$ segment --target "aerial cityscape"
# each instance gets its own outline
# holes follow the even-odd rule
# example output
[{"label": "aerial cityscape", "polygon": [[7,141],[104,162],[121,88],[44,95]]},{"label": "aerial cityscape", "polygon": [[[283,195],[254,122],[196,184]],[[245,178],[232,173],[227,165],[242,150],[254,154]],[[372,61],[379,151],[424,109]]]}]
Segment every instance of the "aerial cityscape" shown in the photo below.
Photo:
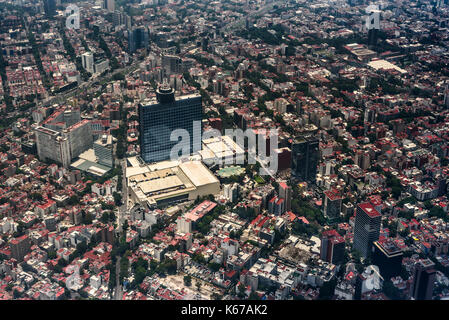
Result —
[{"label": "aerial cityscape", "polygon": [[0,300],[377,300],[449,300],[449,0],[0,0]]}]

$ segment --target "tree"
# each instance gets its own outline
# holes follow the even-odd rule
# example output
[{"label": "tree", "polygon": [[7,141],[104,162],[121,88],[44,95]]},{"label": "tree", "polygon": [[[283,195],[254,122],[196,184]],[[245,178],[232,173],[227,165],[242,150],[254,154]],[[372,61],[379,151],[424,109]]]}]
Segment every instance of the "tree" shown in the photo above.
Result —
[{"label": "tree", "polygon": [[432,217],[440,218],[442,219],[447,218],[447,215],[442,208],[438,206],[433,206],[429,211],[429,216]]},{"label": "tree", "polygon": [[320,289],[319,295],[319,299],[324,300],[331,300],[334,294],[335,289],[337,282],[336,278],[331,280],[326,282],[325,281],[322,287]]},{"label": "tree", "polygon": [[222,298],[222,296],[215,292],[213,293],[212,293],[211,297],[213,298],[211,299],[217,300],[221,300]]},{"label": "tree", "polygon": [[125,77],[123,73],[115,73],[112,78],[113,78],[113,80],[117,81],[121,80],[125,80]]},{"label": "tree", "polygon": [[93,215],[91,213],[87,213],[83,212],[83,218],[82,220],[83,224],[88,225],[92,224],[93,220]]},{"label": "tree", "polygon": [[128,277],[129,273],[129,260],[126,254],[120,260],[120,282],[123,282],[124,279]]},{"label": "tree", "polygon": [[78,243],[76,247],[76,251],[77,250],[79,255],[83,255],[87,250],[87,245],[85,241],[81,241],[83,242]]},{"label": "tree", "polygon": [[146,276],[146,272],[147,270],[142,266],[138,266],[135,271],[135,284],[139,285],[139,283],[140,285]]},{"label": "tree", "polygon": [[116,192],[114,192],[113,195],[114,201],[116,206],[121,206],[122,204],[122,198],[121,194],[120,194]]},{"label": "tree", "polygon": [[259,296],[255,291],[251,291],[250,295],[249,296],[248,300],[261,300]]},{"label": "tree", "polygon": [[209,269],[214,272],[216,272],[220,269],[221,265],[220,264],[215,262],[212,262],[208,264]]},{"label": "tree", "polygon": [[196,253],[192,255],[192,260],[200,264],[205,264],[206,262],[205,258],[204,257],[201,253]]},{"label": "tree", "polygon": [[129,227],[128,220],[125,220],[122,227],[123,228],[123,232],[127,233],[126,232]]},{"label": "tree", "polygon": [[395,287],[391,281],[392,280],[385,280],[383,284],[383,291],[390,299],[395,300],[401,300],[402,296],[399,289]]},{"label": "tree", "polygon": [[55,250],[49,250],[48,255],[47,253],[47,258],[50,260],[55,259],[57,257],[56,254]]},{"label": "tree", "polygon": [[13,294],[14,299],[17,299],[21,297],[21,293],[16,289],[14,289]]},{"label": "tree", "polygon": [[244,298],[245,296],[245,291],[246,289],[243,283],[240,283],[237,289],[238,289],[237,297],[238,296],[240,298]]},{"label": "tree", "polygon": [[196,282],[196,286],[199,293],[201,291],[201,287],[202,285],[200,281],[198,279]]},{"label": "tree", "polygon": [[190,275],[186,275],[186,277],[185,275],[183,279],[184,281],[184,285],[189,286],[191,286],[192,282],[192,279]]},{"label": "tree", "polygon": [[425,200],[427,201],[423,201],[425,202],[423,203],[426,209],[430,210],[433,206],[430,200]]},{"label": "tree", "polygon": [[400,275],[403,280],[408,280],[410,278],[410,274],[402,264],[401,268]]},{"label": "tree", "polygon": [[70,205],[78,205],[80,202],[80,200],[78,196],[76,195],[72,195],[74,196],[71,196],[67,202]]},{"label": "tree", "polygon": [[88,296],[87,292],[83,291],[85,290],[80,289],[78,292],[78,293],[81,297],[85,299],[89,297]]},{"label": "tree", "polygon": [[42,201],[43,199],[43,198],[42,194],[35,192],[31,194],[31,198],[36,201]]},{"label": "tree", "polygon": [[110,213],[107,212],[103,213],[100,219],[102,223],[106,224],[109,220],[109,214]]}]

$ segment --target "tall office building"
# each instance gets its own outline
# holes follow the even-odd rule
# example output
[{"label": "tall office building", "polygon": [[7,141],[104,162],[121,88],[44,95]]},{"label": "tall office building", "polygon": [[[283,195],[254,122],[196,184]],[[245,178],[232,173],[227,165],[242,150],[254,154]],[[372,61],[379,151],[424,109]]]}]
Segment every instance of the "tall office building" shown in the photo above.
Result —
[{"label": "tall office building", "polygon": [[224,184],[223,187],[223,193],[226,198],[231,202],[233,202],[237,200],[239,195],[239,184],[237,183],[233,183],[235,184]]},{"label": "tall office building", "polygon": [[422,259],[416,263],[415,267],[414,276],[414,281],[412,287],[411,293],[412,297],[416,300],[431,300],[433,295],[433,291],[436,274],[435,265],[430,259]]},{"label": "tall office building", "polygon": [[104,9],[105,9],[109,12],[114,12],[115,10],[115,0],[104,0]]},{"label": "tall office building", "polygon": [[112,19],[114,27],[115,26],[121,26],[123,25],[128,29],[132,28],[131,27],[131,17],[128,15],[120,11],[114,11],[112,15]]},{"label": "tall office building", "polygon": [[178,57],[173,55],[166,55],[162,56],[162,66],[164,69],[167,75],[177,74],[181,73],[182,69],[182,62],[181,58]]},{"label": "tall office building", "polygon": [[372,8],[367,12],[368,14],[366,22],[366,26],[368,31],[368,45],[371,49],[372,48],[376,46],[378,41],[380,29],[380,20],[381,12],[378,8],[378,5],[377,8],[378,9]]},{"label": "tall office building", "polygon": [[[149,162],[156,162],[170,159],[170,153],[173,147],[178,144],[178,141],[170,141],[171,132],[177,129],[185,129],[189,134],[189,141],[183,141],[192,153],[201,150],[201,144],[200,137],[194,137],[194,133],[200,135],[201,131],[197,133],[193,131],[194,121],[198,121],[200,131],[202,128],[201,124],[203,108],[202,105],[202,97],[197,94],[184,96],[175,98],[173,89],[165,81],[156,91],[157,100],[151,100],[139,105],[139,113],[140,141],[141,155],[144,161]],[[199,139],[199,143],[195,143],[196,139]]]},{"label": "tall office building", "polygon": [[39,126],[34,129],[36,140],[37,151],[39,159],[43,161],[49,159],[62,164],[65,167],[69,167],[71,159],[70,152],[69,142],[67,137],[61,135],[61,133],[55,130],[41,126]]},{"label": "tall office building", "polygon": [[28,252],[29,252],[31,247],[31,243],[30,239],[27,234],[17,238],[12,239],[10,242],[11,253],[11,257],[20,262],[24,260],[23,259]]},{"label": "tall office building", "polygon": [[344,262],[345,242],[344,238],[335,230],[327,230],[322,233],[321,239],[320,256],[321,260],[326,261],[333,264],[340,264]]},{"label": "tall office building", "polygon": [[99,163],[112,168],[114,164],[113,151],[113,142],[112,135],[101,135],[103,136],[96,141],[95,141],[93,145],[94,151]]},{"label": "tall office building", "polygon": [[292,145],[292,173],[302,180],[309,182],[316,182],[316,175],[319,158],[319,141],[317,137],[311,134],[306,134],[295,139]]},{"label": "tall office building", "polygon": [[279,185],[279,197],[284,199],[285,203],[285,210],[290,212],[291,208],[292,188],[289,186],[284,182],[280,182]]},{"label": "tall office building", "polygon": [[63,135],[67,136],[69,143],[71,159],[78,157],[81,153],[92,147],[93,143],[93,136],[90,121],[91,120],[85,119],[69,127],[65,130],[63,130]]},{"label": "tall office building", "polygon": [[402,251],[391,238],[387,240],[380,241],[375,241],[373,244],[374,250],[372,260],[374,265],[377,265],[383,278],[387,280],[399,275],[401,271],[403,253]]},{"label": "tall office building", "polygon": [[381,223],[381,214],[376,210],[372,204],[365,202],[367,203],[362,203],[357,206],[356,216],[355,220],[354,233],[353,245],[356,250],[360,253],[362,257],[368,257],[371,253],[373,242],[378,240],[379,238]]},{"label": "tall office building", "polygon": [[44,10],[46,15],[49,16],[54,16],[56,13],[56,4],[57,6],[56,0],[43,0],[44,6]]},{"label": "tall office building", "polygon": [[94,65],[94,73],[97,74],[101,74],[107,70],[109,69],[109,60],[105,59],[101,59],[96,63]]},{"label": "tall office building", "polygon": [[76,158],[83,152],[92,147],[93,142],[93,138],[90,120],[85,119],[80,121],[80,113],[78,109],[66,109],[56,111],[39,126],[35,126],[34,130],[36,141],[37,152],[39,159],[44,161],[48,159],[61,163],[64,167],[68,167],[72,159]]},{"label": "tall office building", "polygon": [[368,41],[368,47],[370,48],[374,48],[377,44],[379,36],[378,37],[379,31],[378,29],[369,29],[368,32],[368,38],[367,43]]},{"label": "tall office building", "polygon": [[334,219],[339,217],[340,215],[342,203],[342,198],[338,190],[332,189],[324,192],[323,201],[323,212],[326,217],[330,219]]},{"label": "tall office building", "polygon": [[449,108],[449,82],[447,82],[445,86],[444,93],[444,104],[445,108]]},{"label": "tall office building", "polygon": [[73,109],[67,109],[62,113],[63,117],[62,118],[63,120],[61,121],[65,122],[66,126],[70,127],[71,126],[81,121],[81,116],[80,109],[75,108]]},{"label": "tall office building", "polygon": [[93,74],[95,73],[94,66],[94,57],[92,52],[86,52],[81,55],[82,60],[82,65],[85,70],[90,73]]},{"label": "tall office building", "polygon": [[149,33],[147,28],[143,26],[139,26],[134,28],[130,30],[128,30],[128,47],[129,53],[133,53],[139,49],[144,49],[142,48],[148,49],[149,47]]}]

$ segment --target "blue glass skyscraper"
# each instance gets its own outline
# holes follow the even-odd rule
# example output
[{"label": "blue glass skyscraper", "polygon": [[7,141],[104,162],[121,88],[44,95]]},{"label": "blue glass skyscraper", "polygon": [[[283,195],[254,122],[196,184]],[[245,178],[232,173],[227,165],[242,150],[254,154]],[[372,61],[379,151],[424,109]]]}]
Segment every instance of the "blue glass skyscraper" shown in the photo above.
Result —
[{"label": "blue glass skyscraper", "polygon": [[148,49],[149,47],[149,34],[148,29],[143,26],[139,26],[132,29],[133,30],[128,30],[128,49],[129,53],[134,53],[136,50],[145,48]]},{"label": "blue glass skyscraper", "polygon": [[[172,132],[177,129],[185,129],[189,134],[189,141],[182,141],[188,144],[190,152],[200,151],[201,147],[201,132],[202,128],[201,124],[202,116],[202,97],[199,95],[189,95],[175,98],[173,89],[165,82],[156,91],[157,100],[147,102],[139,105],[140,148],[142,159],[146,162],[156,162],[170,159],[170,153],[173,147],[178,144],[178,141],[171,141],[170,138]],[[199,132],[194,132],[194,121],[199,125]],[[195,139],[194,134],[200,135],[195,140],[200,142],[194,144]]]},{"label": "blue glass skyscraper", "polygon": [[317,137],[313,135],[309,134],[305,134],[296,138],[292,144],[292,173],[301,179],[307,182],[315,182],[316,178],[317,168],[319,160],[319,141]]}]

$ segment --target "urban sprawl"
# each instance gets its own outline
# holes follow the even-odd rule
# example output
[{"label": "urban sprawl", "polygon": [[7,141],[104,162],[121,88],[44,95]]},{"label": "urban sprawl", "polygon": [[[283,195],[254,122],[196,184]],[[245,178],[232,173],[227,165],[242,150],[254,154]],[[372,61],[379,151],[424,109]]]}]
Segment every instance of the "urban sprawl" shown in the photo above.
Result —
[{"label": "urban sprawl", "polygon": [[[9,300],[355,300],[449,300],[449,0],[376,1],[348,0],[107,0],[66,1],[60,0],[1,0],[0,9],[0,300]],[[187,139],[172,139],[176,129],[186,133]],[[245,135],[242,139],[224,134],[228,130]],[[173,157],[174,148],[180,148],[184,156]],[[276,128],[276,144],[267,132]],[[268,170],[274,162],[276,170]]]}]

